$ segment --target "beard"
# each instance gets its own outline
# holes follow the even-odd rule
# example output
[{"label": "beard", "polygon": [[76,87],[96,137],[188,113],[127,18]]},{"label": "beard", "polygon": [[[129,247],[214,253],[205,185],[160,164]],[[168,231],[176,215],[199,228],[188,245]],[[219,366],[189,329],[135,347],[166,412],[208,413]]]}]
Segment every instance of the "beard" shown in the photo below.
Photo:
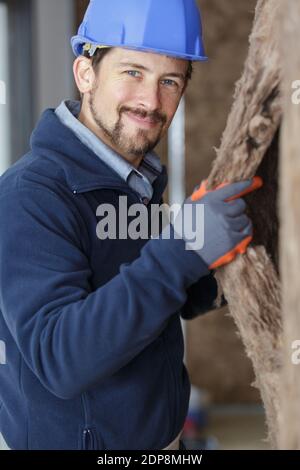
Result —
[{"label": "beard", "polygon": [[[157,111],[150,113],[142,110],[129,108],[125,106],[121,107],[119,111],[119,117],[115,125],[111,127],[104,123],[96,110],[95,101],[96,86],[91,92],[89,99],[89,107],[92,117],[99,128],[108,138],[115,148],[120,149],[121,153],[125,153],[134,157],[143,157],[149,152],[153,150],[162,138],[164,124],[167,122],[167,118],[162,114]],[[128,136],[124,128],[124,124],[122,121],[122,113],[129,111],[142,118],[148,118],[158,123],[161,123],[159,132],[157,134],[155,138],[149,139],[148,130],[138,129],[134,136]]]}]

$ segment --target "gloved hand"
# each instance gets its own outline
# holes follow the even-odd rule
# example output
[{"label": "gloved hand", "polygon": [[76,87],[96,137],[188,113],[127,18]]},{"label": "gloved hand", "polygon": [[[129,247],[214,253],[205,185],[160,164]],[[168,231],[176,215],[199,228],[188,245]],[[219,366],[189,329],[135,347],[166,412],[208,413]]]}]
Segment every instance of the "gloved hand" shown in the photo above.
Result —
[{"label": "gloved hand", "polygon": [[[175,232],[186,241],[186,245],[187,249],[192,249],[197,252],[210,269],[215,269],[232,261],[238,253],[244,253],[252,238],[252,225],[251,220],[245,215],[246,203],[240,197],[262,186],[262,180],[258,176],[252,179],[231,184],[224,184],[211,191],[207,191],[204,182],[183,205],[181,210],[173,224]],[[203,236],[201,242],[201,246],[199,246],[199,236],[200,230]],[[196,235],[197,242],[191,237],[192,234]]]}]

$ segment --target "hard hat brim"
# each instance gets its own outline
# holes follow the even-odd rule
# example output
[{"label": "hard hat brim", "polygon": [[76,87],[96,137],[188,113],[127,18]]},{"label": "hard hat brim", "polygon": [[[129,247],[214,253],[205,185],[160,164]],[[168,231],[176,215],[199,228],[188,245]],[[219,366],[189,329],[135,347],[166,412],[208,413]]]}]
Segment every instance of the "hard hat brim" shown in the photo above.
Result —
[{"label": "hard hat brim", "polygon": [[[105,44],[105,46],[110,47],[120,47],[125,49],[141,51],[142,52],[149,52],[185,60],[194,61],[207,61],[208,57],[204,55],[197,55],[182,53],[166,50],[154,48],[143,46],[132,45],[128,44],[125,46],[118,44]],[[87,38],[79,35],[77,35],[72,37],[71,42],[72,48],[74,53],[76,57],[82,55],[82,48],[84,44],[88,42],[92,45],[99,45],[89,39],[87,42]]]}]

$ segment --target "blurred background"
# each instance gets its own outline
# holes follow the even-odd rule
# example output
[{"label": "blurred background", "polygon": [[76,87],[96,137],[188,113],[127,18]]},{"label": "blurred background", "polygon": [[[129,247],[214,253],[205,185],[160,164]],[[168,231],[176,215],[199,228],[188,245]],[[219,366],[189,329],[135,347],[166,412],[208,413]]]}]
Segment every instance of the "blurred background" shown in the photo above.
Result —
[{"label": "blurred background", "polygon": [[[0,0],[0,175],[29,149],[30,135],[42,111],[48,107],[55,108],[63,99],[78,98],[72,73],[73,58],[69,40],[81,22],[88,0]],[[169,134],[160,144],[157,150],[162,160],[169,167],[170,183],[166,199],[172,202],[190,193],[198,182],[207,176],[215,156],[214,147],[218,147],[231,105],[236,81],[241,75],[248,48],[248,39],[254,16],[256,0],[199,0],[203,18],[204,36],[209,62],[195,65],[194,75]],[[188,446],[228,449],[267,449],[264,416],[258,391],[251,386],[254,379],[251,363],[246,356],[235,326],[226,309],[221,309],[184,324],[187,344],[186,361],[194,387],[185,432],[185,438]]]}]

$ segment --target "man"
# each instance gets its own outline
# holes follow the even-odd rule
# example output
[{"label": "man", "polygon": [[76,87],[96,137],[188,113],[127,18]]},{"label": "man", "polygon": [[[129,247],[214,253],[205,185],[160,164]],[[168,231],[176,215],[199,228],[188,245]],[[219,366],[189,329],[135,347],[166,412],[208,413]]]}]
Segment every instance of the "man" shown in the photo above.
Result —
[{"label": "man", "polygon": [[[183,362],[183,341],[179,315],[188,318],[212,308],[218,290],[210,269],[228,253],[232,254],[240,243],[251,238],[252,230],[243,199],[225,202],[250,187],[251,181],[236,183],[208,193],[198,201],[187,200],[175,222],[158,235],[137,238],[126,235],[129,223],[118,217],[125,206],[128,213],[138,202],[149,220],[152,206],[161,203],[166,184],[166,170],[153,150],[170,125],[191,75],[191,61],[204,61],[200,17],[194,0],[148,0],[95,0],[90,3],[78,35],[71,39],[76,57],[74,64],[74,76],[83,102],[64,102],[55,110],[46,110],[31,137],[31,151],[3,175],[0,184],[0,241],[1,263],[0,286],[0,337],[2,348],[0,371],[0,430],[6,446],[15,449],[177,449],[189,402],[190,384]],[[194,220],[183,214],[187,207],[197,210],[201,206],[205,208],[205,222],[196,231],[204,230],[204,246],[196,247],[185,235]],[[99,227],[103,207],[116,210],[115,230],[118,235],[105,237]]]}]

